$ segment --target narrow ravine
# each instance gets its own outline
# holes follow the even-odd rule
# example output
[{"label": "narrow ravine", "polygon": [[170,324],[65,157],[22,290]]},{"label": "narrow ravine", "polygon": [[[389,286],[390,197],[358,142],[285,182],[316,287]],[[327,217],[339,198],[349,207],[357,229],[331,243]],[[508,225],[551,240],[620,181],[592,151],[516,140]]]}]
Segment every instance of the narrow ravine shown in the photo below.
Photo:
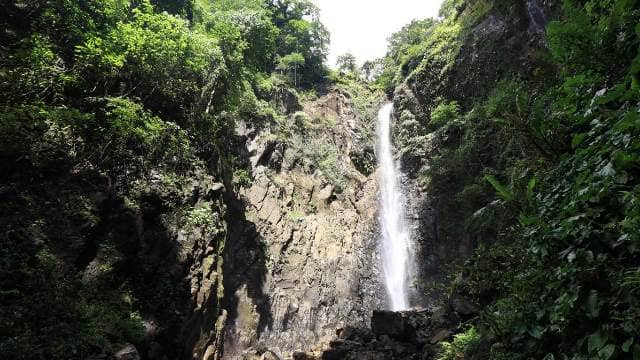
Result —
[{"label": "narrow ravine", "polygon": [[399,172],[399,164],[393,159],[393,148],[391,140],[391,122],[393,107],[393,103],[387,103],[379,110],[377,125],[378,153],[380,189],[380,202],[379,215],[381,231],[381,244],[384,281],[389,300],[390,309],[394,311],[408,310],[409,306],[409,274],[411,266],[410,245],[410,235],[408,229],[404,207],[404,197],[398,184]]},{"label": "narrow ravine", "polygon": [[5,0],[0,15],[0,350],[0,360],[437,360],[558,359],[640,360],[640,4],[640,0],[446,0],[360,3],[328,0],[81,0],[45,1]]}]

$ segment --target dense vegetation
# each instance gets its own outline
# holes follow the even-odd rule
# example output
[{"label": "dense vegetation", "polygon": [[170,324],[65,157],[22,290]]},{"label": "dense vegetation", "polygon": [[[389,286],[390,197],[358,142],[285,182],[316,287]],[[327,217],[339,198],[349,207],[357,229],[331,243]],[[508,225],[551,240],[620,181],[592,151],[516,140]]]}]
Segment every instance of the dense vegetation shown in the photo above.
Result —
[{"label": "dense vegetation", "polygon": [[[316,169],[340,192],[356,174],[345,173],[343,163],[352,160],[361,174],[373,174],[373,113],[384,91],[395,96],[398,119],[395,138],[408,169],[432,197],[442,220],[440,234],[452,244],[470,238],[476,250],[471,260],[453,269],[449,294],[470,297],[484,310],[441,348],[440,359],[640,359],[640,26],[640,3],[635,0],[569,0],[544,2],[553,18],[541,29],[505,22],[525,60],[515,55],[512,46],[494,39],[476,43],[476,35],[494,18],[518,19],[528,16],[524,3],[505,0],[445,0],[438,19],[415,20],[390,37],[387,57],[358,65],[351,53],[339,57],[339,73],[324,68],[329,35],[318,19],[318,9],[308,0],[53,0],[13,1],[3,3],[0,26],[0,305],[0,357],[10,359],[81,359],[101,356],[117,345],[142,343],[150,312],[163,322],[169,358],[184,358],[182,327],[191,297],[184,271],[174,268],[194,260],[171,247],[169,239],[179,231],[195,238],[221,239],[212,250],[220,256],[224,245],[223,201],[212,194],[197,194],[203,184],[231,189],[252,181],[246,159],[232,148],[236,121],[245,121],[258,128],[270,123],[278,140],[303,154],[306,167]],[[341,154],[331,139],[332,118],[308,119],[299,104],[329,84],[352,100],[358,120],[371,126],[357,134],[355,154]]]},{"label": "dense vegetation", "polygon": [[[530,51],[528,70],[505,59],[490,78],[479,78],[486,89],[465,89],[466,83],[454,83],[458,71],[473,77],[482,72],[464,73],[462,51],[470,46],[468,33],[478,30],[489,13],[517,17],[518,6],[506,1],[450,1],[445,1],[440,20],[414,21],[392,37],[383,73],[376,80],[389,91],[398,86],[396,102],[400,118],[398,138],[406,155],[430,160],[419,169],[422,182],[434,196],[445,217],[443,233],[455,242],[471,233],[480,244],[474,258],[463,266],[462,276],[455,276],[452,291],[465,293],[484,308],[474,327],[444,347],[443,359],[456,359],[479,354],[496,359],[640,359],[639,216],[640,187],[639,90],[640,3],[626,0],[590,1],[566,1],[550,10],[556,15],[542,35],[545,49]],[[510,56],[509,44],[485,42],[480,46],[492,50],[494,59]],[[406,96],[407,86],[413,91],[417,102]],[[428,141],[436,146],[426,155]]]},{"label": "dense vegetation", "polygon": [[[257,123],[273,121],[288,98],[297,97],[297,89],[324,82],[328,34],[317,19],[317,7],[304,0],[229,0],[221,1],[111,0],[89,1],[62,0],[4,1],[0,18],[0,164],[0,228],[0,357],[8,359],[54,359],[87,358],[109,349],[108,344],[141,343],[143,332],[142,311],[154,312],[165,325],[178,327],[168,330],[167,347],[178,340],[179,320],[188,308],[189,290],[182,281],[184,274],[162,261],[171,253],[170,245],[161,243],[172,230],[162,228],[171,225],[189,231],[192,227],[213,237],[222,236],[221,205],[207,198],[203,201],[184,196],[193,179],[209,179],[231,185],[233,173],[238,181],[250,180],[228,148],[235,119],[245,119]],[[182,356],[182,344],[175,344],[167,354],[174,359]]]}]

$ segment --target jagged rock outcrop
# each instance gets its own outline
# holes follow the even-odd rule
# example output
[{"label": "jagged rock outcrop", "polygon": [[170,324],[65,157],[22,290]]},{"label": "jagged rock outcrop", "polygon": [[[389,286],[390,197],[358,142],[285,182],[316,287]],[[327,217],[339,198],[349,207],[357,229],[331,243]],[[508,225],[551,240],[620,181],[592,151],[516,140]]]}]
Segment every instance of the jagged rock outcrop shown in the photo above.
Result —
[{"label": "jagged rock outcrop", "polygon": [[381,291],[378,283],[376,243],[376,216],[377,186],[374,175],[366,176],[357,171],[349,157],[360,130],[351,102],[346,95],[338,91],[331,91],[326,95],[304,105],[305,111],[291,116],[296,133],[281,138],[275,126],[257,131],[239,123],[238,135],[245,142],[253,177],[252,185],[239,189],[240,199],[230,210],[230,236],[225,249],[225,307],[229,310],[224,343],[224,358],[259,358],[284,357],[296,350],[308,351],[320,341],[330,339],[338,327],[365,325],[373,309],[380,307]]}]

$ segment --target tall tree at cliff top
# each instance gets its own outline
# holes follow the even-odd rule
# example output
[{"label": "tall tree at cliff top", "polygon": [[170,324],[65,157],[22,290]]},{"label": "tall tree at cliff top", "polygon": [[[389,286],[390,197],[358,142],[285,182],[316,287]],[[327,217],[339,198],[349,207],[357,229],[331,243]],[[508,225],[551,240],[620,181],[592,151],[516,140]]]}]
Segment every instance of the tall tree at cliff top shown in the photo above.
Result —
[{"label": "tall tree at cliff top", "polygon": [[329,33],[319,19],[319,9],[309,1],[303,0],[268,0],[268,6],[273,12],[273,21],[280,30],[277,42],[277,55],[284,56],[295,53],[300,54],[304,57],[304,64],[301,68],[300,85],[307,87],[311,87],[315,84],[323,82],[323,78],[326,74],[325,61],[328,53]]}]

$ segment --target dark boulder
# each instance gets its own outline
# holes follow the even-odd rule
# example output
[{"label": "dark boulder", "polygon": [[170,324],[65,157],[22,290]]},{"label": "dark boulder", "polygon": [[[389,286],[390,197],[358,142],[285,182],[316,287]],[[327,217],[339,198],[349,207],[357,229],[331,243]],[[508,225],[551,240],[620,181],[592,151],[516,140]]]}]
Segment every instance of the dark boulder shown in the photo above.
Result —
[{"label": "dark boulder", "polygon": [[140,360],[140,356],[135,346],[134,346],[130,344],[125,344],[120,350],[116,352],[115,357],[116,360]]},{"label": "dark boulder", "polygon": [[382,335],[386,335],[393,339],[404,340],[410,336],[413,329],[409,326],[403,313],[381,310],[375,310],[371,319],[371,326],[373,333],[379,336]]}]

